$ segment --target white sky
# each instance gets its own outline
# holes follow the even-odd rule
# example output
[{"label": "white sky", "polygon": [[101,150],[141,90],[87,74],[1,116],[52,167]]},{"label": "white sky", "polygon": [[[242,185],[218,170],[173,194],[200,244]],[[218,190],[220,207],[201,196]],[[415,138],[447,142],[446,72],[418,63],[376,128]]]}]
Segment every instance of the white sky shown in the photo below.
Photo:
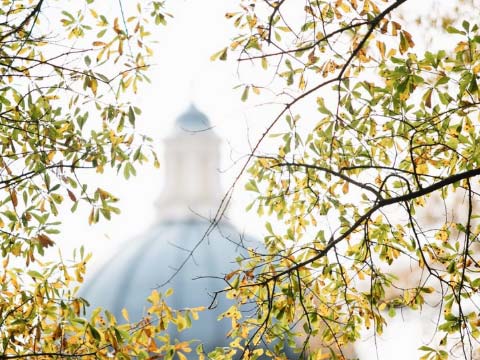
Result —
[{"label": "white sky", "polygon": [[[204,1],[172,1],[168,9],[175,15],[166,28],[159,28],[155,64],[150,73],[151,84],[140,88],[138,99],[134,100],[143,112],[142,116],[137,122],[139,131],[147,134],[153,138],[159,150],[161,150],[161,139],[169,134],[177,116],[186,110],[190,103],[194,102],[200,110],[206,113],[219,135],[225,140],[223,168],[228,169],[232,163],[230,156],[236,159],[248,152],[247,127],[253,132],[255,127],[251,113],[258,112],[249,104],[241,103],[239,92],[231,89],[238,83],[235,62],[210,62],[210,56],[228,43],[227,23],[223,15],[227,10],[226,2],[214,0]],[[93,176],[90,182],[96,186],[104,187],[120,197],[121,215],[114,217],[111,221],[92,226],[87,224],[88,212],[83,218],[80,213],[67,220],[64,233],[71,244],[83,244],[90,249],[114,247],[126,240],[145,231],[155,220],[154,201],[160,194],[163,172],[148,165],[137,169],[137,177],[125,182],[122,175]],[[231,178],[236,175],[235,169],[230,169],[222,177]],[[241,217],[242,222],[249,224],[253,221]],[[244,210],[245,205],[237,205],[236,209]],[[242,230],[245,225],[234,220]],[[231,182],[225,178],[224,183],[225,187]],[[247,229],[256,232],[256,226]],[[252,214],[251,219],[257,218]]]},{"label": "white sky", "polygon": [[[236,63],[233,58],[226,62],[210,62],[209,57],[227,44],[234,31],[223,15],[237,4],[233,1],[215,0],[187,1],[175,0],[167,2],[168,9],[175,15],[166,28],[159,28],[156,55],[157,66],[150,73],[151,85],[140,88],[137,104],[143,111],[142,118],[138,121],[139,129],[153,137],[160,147],[162,138],[168,135],[176,117],[184,111],[192,100],[209,117],[217,133],[225,140],[223,168],[228,169],[232,163],[229,154],[231,150],[234,161],[249,151],[249,139],[256,140],[259,132],[270,120],[275,111],[240,101],[240,92],[231,89],[239,83]],[[94,226],[88,226],[88,208],[76,213],[65,220],[61,246],[64,250],[64,257],[68,257],[72,248],[82,245],[89,251],[95,252],[90,268],[90,273],[104,262],[121,246],[128,246],[128,240],[144,233],[155,220],[154,201],[160,193],[163,173],[152,166],[137,169],[138,176],[126,182],[121,175],[93,176],[88,176],[90,183],[107,189],[120,197],[121,215],[115,217],[109,222],[104,221]],[[416,349],[424,335],[420,319],[407,314],[404,322],[398,319],[389,327],[383,341],[378,341],[379,349],[378,359],[416,359],[420,356]],[[229,215],[240,230],[262,237],[263,221],[253,212],[245,214],[243,209],[250,200],[245,192],[237,190],[237,196]],[[361,359],[375,359],[374,340],[370,338],[357,346]],[[238,172],[238,166],[227,171],[224,175],[225,189]]]}]

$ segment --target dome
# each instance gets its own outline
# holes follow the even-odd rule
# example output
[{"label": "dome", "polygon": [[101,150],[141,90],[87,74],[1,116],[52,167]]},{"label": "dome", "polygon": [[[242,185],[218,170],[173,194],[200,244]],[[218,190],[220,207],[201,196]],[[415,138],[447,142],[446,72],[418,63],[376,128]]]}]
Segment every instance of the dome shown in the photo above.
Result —
[{"label": "dome", "polygon": [[[162,293],[171,287],[174,291],[166,302],[174,309],[212,305],[213,292],[225,288],[224,276],[236,268],[235,259],[243,254],[238,244],[246,241],[229,222],[220,223],[211,230],[209,220],[215,214],[223,195],[219,176],[220,152],[220,139],[211,131],[209,119],[192,105],[176,122],[177,129],[196,130],[188,136],[178,130],[164,141],[165,153],[163,164],[165,183],[157,203],[157,217],[155,225],[142,235],[123,244],[121,249],[95,274],[88,279],[80,294],[88,300],[93,307],[101,307],[110,310],[120,322],[123,318],[121,312],[123,308],[127,309],[130,321],[138,321],[146,314],[147,298],[154,289],[168,281],[167,285],[159,289]],[[218,316],[232,305],[222,296],[218,296],[213,307],[199,313],[199,320],[194,322],[191,328],[180,333],[170,332],[171,336],[181,341],[196,339],[203,343],[205,351],[211,351],[216,347],[229,345],[226,335],[232,324],[227,320],[217,321]]]},{"label": "dome", "polygon": [[211,128],[211,125],[209,120],[205,114],[198,110],[194,104],[191,104],[187,111],[182,114],[178,117],[176,121],[176,125],[177,131],[179,130],[189,132],[198,132],[207,130]]},{"label": "dome", "polygon": [[[148,308],[146,299],[154,288],[168,282],[160,291],[164,292],[168,288],[174,289],[173,294],[167,298],[167,303],[175,309],[203,306],[207,309],[199,313],[199,320],[193,323],[192,328],[172,335],[181,341],[194,339],[202,341],[205,350],[209,351],[218,346],[227,345],[226,337],[230,324],[227,320],[216,321],[219,315],[231,306],[223,296],[218,297],[214,309],[208,310],[213,301],[212,292],[225,288],[225,281],[221,278],[235,268],[235,258],[240,255],[236,245],[239,237],[232,225],[227,224],[218,226],[197,246],[208,228],[210,222],[199,219],[195,220],[190,219],[183,221],[178,220],[161,222],[153,227],[143,236],[125,243],[123,247],[92,279],[82,291],[82,295],[95,307],[100,306],[112,312],[121,323],[122,318],[121,309],[127,308],[130,321],[138,321],[145,315]],[[178,268],[186,259],[188,260],[183,268]],[[189,257],[192,250],[194,255]]]}]

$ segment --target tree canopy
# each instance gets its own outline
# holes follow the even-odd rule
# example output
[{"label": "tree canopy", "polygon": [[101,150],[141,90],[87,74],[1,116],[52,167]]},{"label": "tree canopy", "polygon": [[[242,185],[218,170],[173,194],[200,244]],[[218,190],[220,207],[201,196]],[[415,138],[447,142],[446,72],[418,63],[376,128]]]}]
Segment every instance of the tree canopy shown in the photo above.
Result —
[{"label": "tree canopy", "polygon": [[[402,9],[409,1],[337,1],[284,2],[242,1],[239,10],[227,14],[240,34],[213,58],[224,59],[233,52],[241,63],[250,62],[262,68],[274,79],[266,86],[255,79],[247,79],[243,86],[242,100],[267,88],[277,94],[273,100],[281,107],[254,148],[244,170],[248,171],[246,189],[258,195],[249,208],[275,220],[266,223],[265,252],[252,250],[251,257],[241,262],[241,268],[228,276],[227,296],[238,300],[238,306],[230,314],[237,348],[244,354],[272,354],[282,350],[281,338],[296,349],[297,356],[315,359],[348,356],[343,349],[365,336],[365,329],[380,335],[399,309],[420,310],[429,307],[435,309],[436,327],[431,342],[422,345],[423,359],[445,359],[456,353],[461,358],[473,358],[479,335],[478,290],[480,286],[478,248],[478,177],[480,173],[478,146],[480,43],[479,25],[467,17],[455,18],[451,16],[464,2],[437,19],[407,19]],[[278,152],[268,154],[260,149],[268,137],[277,137]],[[255,315],[241,317],[242,307],[253,302],[257,308]],[[443,39],[440,46],[425,42],[422,35],[430,33]]]},{"label": "tree canopy", "polygon": [[[401,309],[420,310],[430,306],[436,313],[435,337],[420,348],[424,360],[445,359],[456,354],[473,359],[480,333],[478,236],[479,114],[480,33],[475,12],[461,11],[460,5],[475,11],[475,2],[457,1],[450,13],[426,19],[408,19],[402,9],[412,1],[367,0],[303,1],[238,0],[238,7],[225,15],[239,33],[229,45],[212,55],[212,60],[236,59],[257,65],[271,81],[243,78],[241,97],[244,102],[270,90],[279,111],[272,116],[220,207],[212,226],[219,221],[237,185],[246,178],[246,189],[257,197],[248,209],[266,217],[264,248],[248,250],[248,256],[238,259],[238,270],[224,276],[228,286],[216,295],[234,299],[236,304],[219,317],[231,320],[230,348],[213,351],[208,358],[285,358],[289,356],[312,359],[347,358],[349,345],[365,336],[366,329],[380,335]],[[128,178],[136,173],[136,166],[149,161],[159,165],[148,137],[135,132],[135,121],[142,111],[128,100],[147,79],[152,34],[169,18],[162,2],[142,0],[134,6],[119,1],[113,13],[94,0],[63,3],[59,0],[5,1],[0,6],[0,186],[5,190],[0,200],[0,243],[3,259],[0,293],[0,359],[33,358],[180,358],[194,355],[191,342],[177,342],[168,335],[168,326],[184,329],[201,309],[170,310],[159,291],[151,292],[149,316],[137,324],[123,324],[109,312],[97,309],[86,319],[83,311],[89,301],[75,295],[89,258],[80,247],[74,260],[43,261],[44,249],[57,246],[58,224],[65,204],[90,207],[90,224],[118,213],[117,198],[106,189],[89,187],[81,178],[82,169],[102,173],[110,167]],[[261,146],[273,140],[279,151],[265,152]],[[424,42],[425,34],[445,40]],[[206,359],[200,345],[195,354]]]},{"label": "tree canopy", "polygon": [[[109,166],[127,178],[136,173],[135,166],[150,160],[159,165],[148,137],[135,132],[135,121],[141,111],[128,101],[128,93],[136,93],[142,82],[147,81],[146,71],[152,54],[151,35],[169,17],[161,1],[140,1],[135,6],[129,5],[128,15],[119,1],[115,12],[102,12],[105,5],[91,0],[72,2],[38,0],[7,1],[0,5],[0,186],[2,190],[0,217],[0,243],[3,260],[0,291],[0,359],[35,358],[145,358],[162,353],[171,357],[175,351],[190,351],[187,344],[171,343],[169,336],[154,339],[173,321],[180,328],[185,327],[184,312],[176,312],[168,308],[158,292],[153,292],[150,298],[150,317],[139,324],[122,325],[108,312],[93,311],[88,319],[84,318],[86,301],[75,294],[82,281],[89,256],[79,247],[74,259],[62,258],[47,263],[43,258],[45,249],[57,245],[59,219],[67,203],[73,212],[79,205],[91,208],[88,221],[93,224],[120,211],[115,205],[117,198],[105,189],[89,187],[82,179],[81,170],[88,169],[101,173]],[[195,317],[196,309],[186,311]]]}]

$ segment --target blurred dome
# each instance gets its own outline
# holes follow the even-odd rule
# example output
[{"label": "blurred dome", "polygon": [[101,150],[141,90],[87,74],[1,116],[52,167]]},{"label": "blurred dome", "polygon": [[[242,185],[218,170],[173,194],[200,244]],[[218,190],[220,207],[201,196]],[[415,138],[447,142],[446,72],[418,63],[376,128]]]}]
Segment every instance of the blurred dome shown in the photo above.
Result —
[{"label": "blurred dome", "polygon": [[[151,228],[145,235],[127,242],[122,249],[107,262],[99,272],[91,278],[81,293],[94,307],[100,306],[112,312],[120,323],[123,318],[120,310],[127,308],[130,321],[137,321],[147,314],[148,305],[146,299],[154,288],[169,281],[173,274],[173,279],[164,287],[159,290],[163,292],[168,288],[174,288],[174,294],[167,298],[167,303],[175,309],[203,306],[207,308],[212,304],[212,292],[226,287],[222,277],[235,268],[234,260],[237,255],[237,246],[233,243],[238,241],[239,235],[231,225],[221,225],[210,233],[197,248],[195,248],[209,226],[207,221],[189,219],[161,222]],[[218,315],[227,310],[229,305],[224,297],[220,296],[216,300],[216,308],[199,312],[199,320],[194,322],[192,327],[179,334],[171,334],[180,340],[198,339],[202,341],[207,352],[218,346],[227,345],[226,336],[231,323],[227,320],[217,321]],[[185,266],[175,273],[186,259],[188,260]],[[193,256],[188,258],[193,249]]]},{"label": "blurred dome", "polygon": [[[123,244],[121,249],[95,274],[90,277],[80,293],[95,307],[100,306],[109,310],[121,321],[121,309],[127,308],[130,322],[140,320],[148,308],[146,299],[153,289],[172,279],[161,291],[174,288],[173,296],[167,298],[167,303],[175,309],[202,306],[209,307],[212,302],[212,292],[225,288],[224,275],[235,269],[235,260],[242,252],[237,244],[245,241],[230,223],[221,223],[205,236],[210,224],[209,219],[215,215],[223,194],[220,184],[218,169],[220,164],[219,139],[210,128],[210,123],[207,117],[192,105],[189,110],[178,118],[174,134],[165,140],[165,185],[157,204],[157,222],[144,235]],[[232,324],[227,320],[217,321],[218,316],[232,305],[220,295],[217,306],[199,313],[199,320],[194,322],[192,328],[179,333],[170,333],[179,340],[201,339],[207,352],[218,346],[227,346],[226,334]],[[185,137],[187,131],[198,131],[189,134]],[[186,265],[179,269],[184,261]]]},{"label": "blurred dome", "polygon": [[211,125],[209,120],[206,115],[198,110],[194,104],[191,104],[186,112],[185,112],[177,118],[175,126],[177,131],[194,132],[204,131],[210,129]]}]

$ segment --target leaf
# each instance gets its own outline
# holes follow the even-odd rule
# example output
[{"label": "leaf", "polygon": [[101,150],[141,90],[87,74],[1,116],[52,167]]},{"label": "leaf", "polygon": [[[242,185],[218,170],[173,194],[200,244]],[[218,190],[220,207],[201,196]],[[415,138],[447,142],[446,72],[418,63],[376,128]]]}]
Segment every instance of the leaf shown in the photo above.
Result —
[{"label": "leaf", "polygon": [[93,208],[92,208],[88,218],[88,224],[91,225],[95,222],[95,211],[94,213],[95,209]]},{"label": "leaf", "polygon": [[241,97],[241,101],[245,102],[248,98],[250,86],[246,86],[245,85],[244,90]]},{"label": "leaf", "polygon": [[226,47],[221,50],[217,52],[212,55],[211,54],[210,60],[213,61],[217,60],[218,59],[224,61],[227,59],[227,54],[228,48]]},{"label": "leaf", "polygon": [[78,201],[77,200],[75,194],[69,189],[67,189],[67,193],[70,199],[74,202]]},{"label": "leaf", "polygon": [[98,83],[96,78],[90,78],[89,85],[90,89],[91,88],[93,95],[96,95],[97,93]]},{"label": "leaf", "polygon": [[446,30],[447,30],[448,33],[455,34],[466,35],[466,33],[464,31],[456,29],[456,28],[452,26],[448,26]]},{"label": "leaf", "polygon": [[93,338],[94,339],[97,341],[99,341],[101,340],[101,336],[97,329],[91,325],[89,324],[88,323],[87,327],[89,331],[89,332]]},{"label": "leaf", "polygon": [[128,322],[129,322],[129,317],[128,312],[126,308],[122,308],[121,312],[124,319]]},{"label": "leaf", "polygon": [[47,248],[54,245],[55,243],[54,241],[50,239],[47,235],[43,234],[38,234],[37,237],[37,239],[42,247],[45,248]]},{"label": "leaf", "polygon": [[259,191],[259,190],[255,181],[254,180],[250,180],[245,186],[245,189],[249,191],[253,191],[258,193]]},{"label": "leaf", "polygon": [[261,65],[264,70],[267,70],[268,68],[268,62],[266,58],[264,57],[262,57],[261,60]]},{"label": "leaf", "polygon": [[14,207],[17,207],[18,203],[18,200],[17,195],[15,189],[11,189],[13,190],[10,190],[10,193],[11,201]]},{"label": "leaf", "polygon": [[424,95],[425,106],[428,108],[430,108],[432,107],[431,103],[431,99],[433,90],[433,88],[429,88]]},{"label": "leaf", "polygon": [[300,90],[304,90],[306,86],[306,82],[303,74],[300,76],[299,85],[298,85]]},{"label": "leaf", "polygon": [[135,114],[132,107],[133,106],[129,106],[128,113],[128,119],[131,125],[134,126],[135,124]]},{"label": "leaf", "polygon": [[176,352],[177,357],[178,355],[179,360],[188,360],[186,356],[182,353],[180,352]]}]

